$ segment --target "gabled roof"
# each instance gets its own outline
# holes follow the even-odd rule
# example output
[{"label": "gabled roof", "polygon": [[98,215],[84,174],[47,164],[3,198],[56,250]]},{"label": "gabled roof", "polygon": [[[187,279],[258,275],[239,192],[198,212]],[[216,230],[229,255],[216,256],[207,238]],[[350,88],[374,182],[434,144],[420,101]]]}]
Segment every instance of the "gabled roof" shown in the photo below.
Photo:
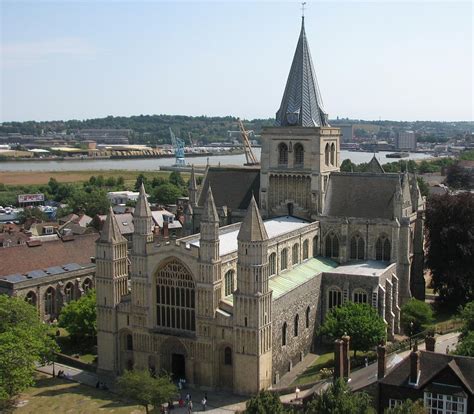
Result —
[{"label": "gabled roof", "polygon": [[[449,368],[459,379],[471,394],[474,393],[474,358],[470,357],[450,355],[426,351],[420,351],[420,377],[416,388],[422,388],[429,384],[442,371]],[[410,374],[410,357],[408,356],[391,370],[384,378],[379,381],[382,384],[401,386],[408,386],[408,382]]]},{"label": "gabled roof", "polygon": [[367,172],[379,173],[383,173],[385,172],[382,166],[374,154],[372,158],[367,165]]},{"label": "gabled roof", "polygon": [[142,183],[139,191],[139,195],[137,201],[134,212],[134,216],[137,217],[151,217],[151,211],[147,198],[146,192],[143,183]]},{"label": "gabled roof", "polygon": [[313,65],[304,27],[304,18],[303,16],[300,35],[297,45],[284,93],[280,107],[276,114],[276,125],[281,126],[293,126],[312,127],[329,126],[327,115],[324,110],[315,71]]},{"label": "gabled roof", "polygon": [[248,208],[252,195],[255,194],[257,203],[259,202],[258,198],[260,187],[260,168],[250,167],[209,167],[203,180],[198,201],[198,206],[203,206],[205,202],[209,185],[212,185],[214,201],[217,207],[221,207],[226,206],[232,210],[245,210]]},{"label": "gabled roof", "polygon": [[238,234],[237,239],[241,241],[260,241],[267,240],[268,236],[259,211],[258,206],[253,196],[252,197],[247,213],[241,226]]}]

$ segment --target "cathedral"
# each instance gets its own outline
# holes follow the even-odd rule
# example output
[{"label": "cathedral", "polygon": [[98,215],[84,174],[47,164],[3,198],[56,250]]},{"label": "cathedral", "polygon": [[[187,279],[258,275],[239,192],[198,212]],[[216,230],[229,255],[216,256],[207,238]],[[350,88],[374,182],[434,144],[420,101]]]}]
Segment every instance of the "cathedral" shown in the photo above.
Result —
[{"label": "cathedral", "polygon": [[143,186],[135,210],[132,246],[129,250],[111,210],[96,245],[96,271],[98,342],[98,375],[107,383],[126,369],[148,369],[153,372],[166,371],[204,389],[227,389],[239,394],[251,394],[278,384],[281,377],[301,361],[317,341],[316,332],[329,311],[347,301],[366,303],[375,308],[387,323],[387,335],[390,340],[400,329],[400,306],[412,296],[423,298],[423,227],[424,205],[415,176],[385,172],[374,156],[369,164],[370,173],[340,173],[340,129],[329,126],[306,38],[304,20],[275,125],[262,131],[261,167],[209,167],[199,188],[193,172],[189,185],[189,201],[185,213],[186,237],[157,240],[153,238],[151,212]]}]

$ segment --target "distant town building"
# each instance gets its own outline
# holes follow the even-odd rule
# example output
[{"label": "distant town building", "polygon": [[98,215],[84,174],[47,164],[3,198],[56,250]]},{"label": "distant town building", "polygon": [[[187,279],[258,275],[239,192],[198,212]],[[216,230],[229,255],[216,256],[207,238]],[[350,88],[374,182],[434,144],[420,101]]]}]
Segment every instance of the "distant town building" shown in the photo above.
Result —
[{"label": "distant town building", "polygon": [[138,200],[139,192],[126,191],[118,191],[114,192],[109,192],[107,193],[107,197],[112,205],[119,205],[128,204],[126,203],[130,201],[134,202]]},{"label": "distant town building", "polygon": [[75,134],[76,139],[90,141],[94,141],[98,144],[129,144],[129,138],[132,131],[129,129],[108,129],[86,129],[78,130]]},{"label": "distant town building", "polygon": [[416,150],[417,145],[416,140],[416,136],[414,131],[401,131],[403,132],[399,132],[396,141],[396,148],[400,150]]},{"label": "distant town building", "polygon": [[334,124],[331,126],[339,128],[341,132],[341,143],[346,143],[353,142],[354,134],[353,136],[354,126],[352,125]]}]

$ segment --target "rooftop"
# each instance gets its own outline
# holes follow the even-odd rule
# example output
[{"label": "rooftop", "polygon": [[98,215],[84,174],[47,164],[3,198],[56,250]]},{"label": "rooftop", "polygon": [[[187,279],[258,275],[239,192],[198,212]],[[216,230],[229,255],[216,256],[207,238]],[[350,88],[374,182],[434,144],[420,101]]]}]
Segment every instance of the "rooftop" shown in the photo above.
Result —
[{"label": "rooftop", "polygon": [[331,273],[342,274],[370,276],[378,277],[383,274],[387,267],[391,266],[391,263],[382,261],[367,260],[369,261],[359,261],[349,262],[340,266],[333,270],[331,270]]},{"label": "rooftop", "polygon": [[[309,225],[310,223],[304,220],[290,216],[284,216],[263,221],[269,239],[273,238],[292,231],[297,230]],[[237,236],[239,232],[241,222],[236,225],[232,225],[225,227],[219,228],[220,254],[222,256],[237,250],[238,247]],[[199,247],[199,239],[200,235],[196,234],[194,238],[186,240],[187,244]]]},{"label": "rooftop", "polygon": [[55,266],[44,269],[40,269],[31,271],[24,274],[17,273],[9,275],[4,276],[0,276],[0,281],[6,281],[13,284],[22,282],[27,280],[36,279],[48,276],[62,274],[83,269],[87,269],[95,266],[94,264],[80,265],[76,263],[70,263],[60,266]]}]

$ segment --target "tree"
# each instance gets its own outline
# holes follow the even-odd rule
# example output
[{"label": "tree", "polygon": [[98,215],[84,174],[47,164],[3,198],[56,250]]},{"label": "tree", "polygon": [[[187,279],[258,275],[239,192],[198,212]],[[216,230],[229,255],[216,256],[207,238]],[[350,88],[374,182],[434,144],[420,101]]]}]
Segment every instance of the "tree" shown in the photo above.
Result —
[{"label": "tree", "polygon": [[463,323],[463,326],[461,330],[461,337],[463,337],[467,336],[470,332],[474,332],[474,301],[470,301],[472,302],[467,303],[464,307],[460,309],[460,313],[459,318]]},{"label": "tree", "polygon": [[145,370],[134,370],[132,371],[126,371],[118,378],[117,383],[118,388],[121,394],[128,398],[135,400],[141,405],[145,407],[146,413],[149,413],[149,405],[153,405],[157,407],[168,401],[177,394],[177,388],[171,381],[170,377],[165,375],[156,378],[152,377],[149,371]]},{"label": "tree", "polygon": [[417,182],[422,196],[427,197],[430,195],[429,186],[425,180],[421,177],[417,177]]},{"label": "tree", "polygon": [[462,305],[474,299],[474,194],[468,193],[454,195],[433,196],[428,199],[426,212],[427,248],[427,256],[426,265],[431,271],[432,277],[431,286],[439,295],[439,299],[449,305],[455,307]]},{"label": "tree", "polygon": [[105,180],[105,186],[110,187],[115,187],[117,185],[117,181],[116,181],[115,177],[111,176]]},{"label": "tree", "polygon": [[35,308],[20,298],[0,294],[0,407],[6,405],[12,398],[34,383],[35,362],[45,362],[53,358],[53,352],[58,349],[52,337],[48,333],[48,327],[40,322]]},{"label": "tree", "polygon": [[378,315],[377,310],[367,304],[347,302],[341,306],[334,308],[327,314],[324,322],[319,331],[320,334],[325,335],[332,340],[340,338],[345,334],[351,336],[351,346],[354,351],[354,357],[357,351],[366,351],[377,345],[382,340],[386,338],[386,326],[384,320]]},{"label": "tree", "polygon": [[267,391],[260,391],[257,395],[250,399],[246,404],[245,414],[283,414],[287,412],[284,408],[279,398],[278,394]]},{"label": "tree", "polygon": [[349,413],[354,414],[365,414],[374,412],[371,406],[371,397],[364,392],[354,393],[351,392],[348,386],[342,379],[338,379],[337,381],[320,394],[316,395],[313,400],[309,403],[305,412],[308,414],[312,414],[316,413],[321,414],[345,414]]},{"label": "tree", "polygon": [[59,326],[65,328],[73,338],[79,341],[87,343],[93,343],[97,335],[96,306],[96,295],[95,290],[90,290],[88,293],[77,300],[67,303],[62,309],[59,318]]},{"label": "tree", "polygon": [[46,221],[48,220],[48,216],[44,213],[37,207],[34,207],[30,208],[25,208],[17,214],[17,220],[22,224],[23,224],[28,220],[32,220],[40,222]]},{"label": "tree", "polygon": [[135,191],[139,191],[142,184],[142,182],[145,187],[147,186],[147,177],[142,173],[140,173],[137,177],[134,187]]},{"label": "tree", "polygon": [[173,184],[169,183],[165,183],[154,189],[151,199],[155,202],[166,204],[175,204],[178,197],[182,196],[182,191],[178,187]]},{"label": "tree", "polygon": [[426,411],[421,400],[414,402],[409,399],[398,405],[396,407],[385,410],[385,414],[425,414]]},{"label": "tree", "polygon": [[181,175],[182,174],[178,171],[172,171],[168,179],[168,181],[178,187],[183,187],[185,186],[185,182]]},{"label": "tree", "polygon": [[110,203],[106,195],[105,191],[100,189],[94,188],[89,188],[82,191],[76,190],[72,195],[67,201],[73,212],[77,213],[81,211],[90,216],[93,217],[98,214],[106,214],[109,208]]},{"label": "tree", "polygon": [[456,348],[455,353],[456,355],[460,355],[474,357],[474,331],[471,331],[466,335],[461,338]]},{"label": "tree", "polygon": [[470,189],[472,186],[472,179],[471,175],[467,170],[463,168],[457,163],[448,167],[447,171],[446,182],[448,186],[454,189]]},{"label": "tree", "polygon": [[423,331],[429,328],[432,324],[434,320],[432,308],[428,303],[412,298],[402,306],[401,310],[400,323],[405,334],[412,335]]},{"label": "tree", "polygon": [[119,176],[117,179],[116,184],[119,187],[123,187],[125,182],[124,178],[123,176]]},{"label": "tree", "polygon": [[357,165],[353,163],[350,159],[347,159],[343,160],[340,166],[340,170],[344,172],[355,172],[357,168]]}]

